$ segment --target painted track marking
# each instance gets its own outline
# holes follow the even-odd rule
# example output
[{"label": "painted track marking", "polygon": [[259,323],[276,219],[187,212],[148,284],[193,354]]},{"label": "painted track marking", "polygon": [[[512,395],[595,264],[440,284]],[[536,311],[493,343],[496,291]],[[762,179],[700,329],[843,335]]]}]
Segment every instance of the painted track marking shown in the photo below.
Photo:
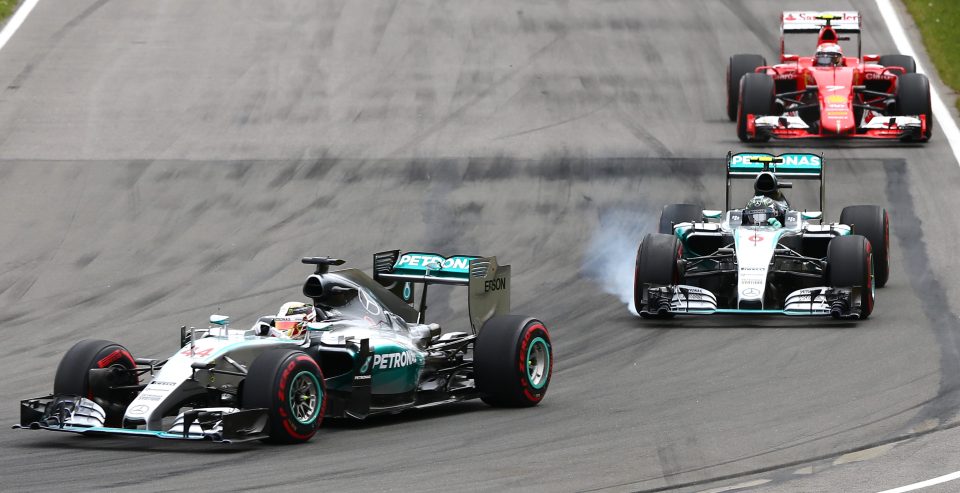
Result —
[{"label": "painted track marking", "polygon": [[[928,73],[922,66],[908,38],[901,22],[890,0],[876,0],[877,6],[898,50],[902,54],[912,56],[916,62],[918,73]],[[947,138],[958,166],[960,166],[960,131],[949,110],[940,97],[932,82],[930,86],[932,110],[935,118],[939,123],[941,133]]]},{"label": "painted track marking", "polygon": [[960,471],[938,477],[928,480],[880,492],[878,493],[903,493],[931,486],[958,479],[960,479]]},{"label": "painted track marking", "polygon": [[9,40],[24,22],[29,14],[40,0],[25,0],[9,20],[0,33],[0,49],[2,49]]}]

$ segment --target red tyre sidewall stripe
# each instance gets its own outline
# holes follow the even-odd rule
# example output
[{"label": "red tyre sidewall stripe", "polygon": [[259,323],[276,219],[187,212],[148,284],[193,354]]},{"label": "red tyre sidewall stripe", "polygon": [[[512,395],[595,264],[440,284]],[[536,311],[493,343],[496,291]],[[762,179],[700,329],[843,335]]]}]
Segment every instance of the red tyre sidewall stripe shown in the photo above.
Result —
[{"label": "red tyre sidewall stripe", "polygon": [[[523,393],[527,400],[532,403],[537,403],[544,398],[546,386],[538,390],[532,388],[528,380],[528,375],[526,365],[527,363],[526,358],[527,350],[535,332],[539,331],[543,332],[543,337],[549,346],[550,343],[548,334],[543,324],[536,323],[527,327],[521,340],[520,349],[518,357],[518,363],[520,374],[520,382]],[[549,380],[552,375],[553,358],[551,353],[549,360],[549,364],[546,383],[549,384]]]},{"label": "red tyre sidewall stripe", "polygon": [[[279,388],[277,396],[280,404],[277,408],[282,419],[282,426],[288,435],[299,440],[307,440],[313,436],[316,430],[320,425],[324,416],[327,403],[326,393],[323,375],[321,370],[314,359],[304,354],[301,354],[288,361],[280,377]],[[322,399],[318,416],[313,425],[313,429],[306,433],[300,433],[297,429],[297,424],[293,423],[293,416],[287,412],[286,406],[287,394],[286,390],[290,377],[299,362],[303,362],[313,367],[320,378],[319,377],[321,395]]]}]

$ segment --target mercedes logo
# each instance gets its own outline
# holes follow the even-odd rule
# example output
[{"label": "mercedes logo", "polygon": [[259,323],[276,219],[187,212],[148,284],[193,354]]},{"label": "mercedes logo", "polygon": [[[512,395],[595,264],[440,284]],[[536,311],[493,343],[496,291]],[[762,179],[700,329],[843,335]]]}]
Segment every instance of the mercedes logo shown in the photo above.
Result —
[{"label": "mercedes logo", "polygon": [[746,288],[741,291],[742,296],[756,296],[760,294],[759,290],[755,288]]},{"label": "mercedes logo", "polygon": [[366,291],[362,289],[358,289],[358,300],[362,307],[369,313],[373,315],[377,316],[381,314],[381,308],[373,298]]}]

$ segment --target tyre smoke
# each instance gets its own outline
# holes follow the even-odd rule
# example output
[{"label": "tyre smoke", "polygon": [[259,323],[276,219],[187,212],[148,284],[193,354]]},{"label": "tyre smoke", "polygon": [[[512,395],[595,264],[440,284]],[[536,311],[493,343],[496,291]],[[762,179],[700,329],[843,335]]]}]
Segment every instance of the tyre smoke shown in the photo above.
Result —
[{"label": "tyre smoke", "polygon": [[618,297],[633,315],[638,315],[633,299],[634,272],[637,250],[644,235],[649,232],[655,232],[658,215],[649,211],[639,211],[635,209],[616,208],[600,211],[599,226],[593,235],[587,249],[583,267],[584,274],[599,284],[604,291]]}]

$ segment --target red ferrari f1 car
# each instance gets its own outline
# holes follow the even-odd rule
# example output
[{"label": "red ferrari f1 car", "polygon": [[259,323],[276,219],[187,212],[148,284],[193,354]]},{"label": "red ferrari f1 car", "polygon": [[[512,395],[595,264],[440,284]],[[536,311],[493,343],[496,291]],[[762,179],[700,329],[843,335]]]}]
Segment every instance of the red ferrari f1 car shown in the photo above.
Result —
[{"label": "red ferrari f1 car", "polygon": [[[826,12],[788,11],[781,15],[780,64],[768,65],[762,55],[738,54],[731,57],[727,73],[727,111],[729,119],[737,122],[737,136],[744,142],[763,142],[773,138],[785,139],[806,138],[862,138],[925,142],[931,137],[933,124],[931,109],[929,80],[922,74],[916,73],[915,61],[907,55],[863,55],[860,46],[861,18],[858,12]],[[784,44],[785,35],[794,33],[818,33],[815,56],[801,56],[785,53]],[[849,34],[856,34],[857,57],[844,57],[840,43],[851,40]]]}]

